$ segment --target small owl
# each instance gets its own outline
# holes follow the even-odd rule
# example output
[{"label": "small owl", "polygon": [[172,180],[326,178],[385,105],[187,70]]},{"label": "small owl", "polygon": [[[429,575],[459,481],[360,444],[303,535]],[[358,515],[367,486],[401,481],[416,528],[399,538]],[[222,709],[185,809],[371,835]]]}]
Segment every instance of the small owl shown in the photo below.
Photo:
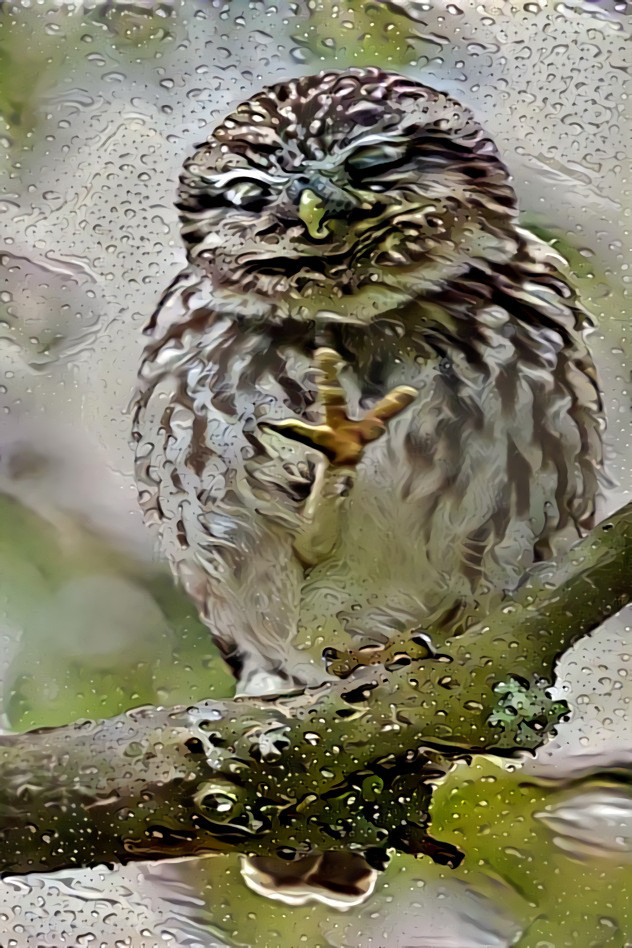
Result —
[{"label": "small owl", "polygon": [[581,338],[582,314],[550,250],[518,226],[515,193],[495,146],[467,109],[448,96],[400,75],[373,68],[355,68],[278,83],[241,104],[184,163],[178,201],[189,264],[168,289],[148,327],[135,422],[140,500],[177,575],[234,671],[240,693],[274,693],[324,682],[336,672],[335,657],[378,648],[422,625],[438,640],[453,628],[466,603],[484,604],[516,584],[528,565],[564,543],[591,521],[600,459],[600,404],[591,361]]}]

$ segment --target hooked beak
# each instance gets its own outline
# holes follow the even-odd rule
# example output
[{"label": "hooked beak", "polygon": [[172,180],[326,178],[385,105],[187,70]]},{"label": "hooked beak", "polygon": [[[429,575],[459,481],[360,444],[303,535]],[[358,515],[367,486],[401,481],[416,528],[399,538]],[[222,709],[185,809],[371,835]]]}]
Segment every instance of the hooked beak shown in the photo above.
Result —
[{"label": "hooked beak", "polygon": [[306,226],[310,236],[314,239],[321,239],[329,236],[327,231],[320,226],[323,218],[326,212],[326,207],[321,198],[308,188],[305,188],[301,193],[299,205],[299,216]]}]

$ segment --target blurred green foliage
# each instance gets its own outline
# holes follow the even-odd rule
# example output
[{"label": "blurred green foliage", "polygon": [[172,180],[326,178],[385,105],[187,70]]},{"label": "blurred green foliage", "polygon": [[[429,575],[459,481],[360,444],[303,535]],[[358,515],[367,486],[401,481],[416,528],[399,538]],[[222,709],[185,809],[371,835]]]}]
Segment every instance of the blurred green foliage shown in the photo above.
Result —
[{"label": "blurred green foliage", "polygon": [[[5,722],[14,729],[58,725],[84,717],[107,717],[138,705],[186,703],[232,693],[232,680],[184,594],[175,587],[166,568],[150,566],[117,549],[79,523],[53,524],[7,495],[0,495],[0,632],[9,661],[3,672]],[[415,917],[415,892],[459,883],[502,907],[516,922],[516,943],[523,948],[630,945],[632,874],[629,863],[612,856],[572,855],[563,850],[538,814],[572,790],[528,784],[518,772],[481,759],[471,766],[460,765],[434,794],[432,834],[462,848],[467,855],[459,870],[449,870],[399,855],[379,880],[375,898],[360,909],[338,915],[320,904],[294,908],[263,899],[244,888],[235,856],[184,862],[182,873],[205,898],[213,930],[234,944],[270,948],[286,945],[386,945],[393,919],[407,913],[422,936],[424,916]],[[143,60],[151,64],[161,43],[176,29],[161,3],[150,11],[116,8],[71,17],[62,8],[17,15],[13,3],[0,3],[0,108],[12,160],[41,133],[47,92],[86,55],[81,39],[87,28],[98,39],[90,48],[117,51],[118,62]],[[294,30],[295,60],[311,72],[328,65],[378,64],[387,68],[429,62],[441,49],[438,39],[418,28],[392,4],[362,0],[321,0],[311,5],[311,17]],[[585,299],[595,301],[597,315],[607,281],[594,264],[545,218],[532,216],[524,222],[564,255]],[[606,303],[617,318],[624,318],[623,300],[614,292]]]},{"label": "blurred green foliage", "polygon": [[[486,904],[504,920],[505,943],[489,934],[489,944],[511,944],[527,948],[626,948],[632,924],[632,859],[589,850],[568,852],[540,816],[555,807],[579,799],[596,787],[621,791],[632,802],[631,784],[593,775],[565,786],[528,781],[515,766],[507,768],[491,760],[479,759],[470,765],[460,764],[435,793],[432,809],[432,832],[436,837],[460,847],[467,855],[455,871],[434,864],[427,858],[416,859],[397,854],[379,879],[374,897],[367,904],[344,913],[333,912],[324,905],[289,906],[261,898],[242,885],[238,856],[214,857],[182,865],[186,878],[203,892],[216,934],[234,945],[264,948],[291,945],[319,948],[324,945],[387,945],[428,944],[426,913],[439,913],[443,902],[455,916],[455,939],[460,929],[471,934],[468,916],[478,908],[483,919]],[[458,946],[472,948],[464,933]],[[397,933],[406,930],[411,941],[402,941]],[[461,899],[461,915],[454,909]]]},{"label": "blurred green foliage", "polygon": [[319,63],[323,66],[378,65],[383,68],[390,69],[433,57],[441,48],[440,41],[422,30],[394,4],[362,0],[321,0],[311,5],[311,15],[304,28],[296,32],[293,37],[299,46],[315,65]]},{"label": "blurred green foliage", "polygon": [[80,718],[108,717],[143,704],[185,704],[207,697],[229,695],[234,683],[194,610],[165,567],[150,567],[128,557],[77,524],[67,524],[63,532],[8,496],[0,496],[0,621],[14,630],[13,657],[4,673],[4,711],[8,725],[17,730],[64,724]]}]

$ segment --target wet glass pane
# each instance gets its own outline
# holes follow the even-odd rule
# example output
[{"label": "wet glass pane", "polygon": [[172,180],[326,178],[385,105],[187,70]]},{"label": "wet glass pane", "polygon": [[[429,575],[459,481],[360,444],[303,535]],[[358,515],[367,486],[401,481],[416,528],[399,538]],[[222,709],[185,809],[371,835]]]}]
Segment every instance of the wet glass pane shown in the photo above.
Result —
[{"label": "wet glass pane", "polygon": [[[0,613],[2,729],[6,734],[112,717],[133,708],[218,700],[240,694],[298,694],[388,656],[388,676],[404,676],[411,636],[420,668],[519,581],[630,500],[629,289],[629,10],[623,1],[520,2],[207,0],[5,1],[0,4],[1,209],[0,366]],[[292,872],[290,859],[249,863],[243,838],[222,855],[113,864],[106,850],[96,866],[10,874],[0,881],[0,946],[419,946],[622,946],[631,942],[632,827],[629,612],[623,609],[561,655],[547,710],[524,714],[531,731],[501,755],[476,754],[437,731],[428,751],[434,789],[429,828],[412,761],[423,742],[410,739],[397,790],[387,792],[391,763],[357,767],[326,803],[331,840],[341,839],[347,818],[361,834],[382,805],[390,842],[372,840],[368,865],[359,852]],[[365,693],[349,704],[353,739],[325,754],[326,721],[306,732],[304,811],[312,805],[307,786],[363,746]],[[417,857],[396,842],[405,807],[433,837]],[[261,739],[257,753],[271,774],[287,749],[282,727]],[[506,723],[523,697],[521,665],[495,712]],[[549,732],[554,700],[572,709],[532,754],[538,726]],[[232,820],[237,804],[213,785],[205,798]],[[237,112],[207,148],[202,144],[238,107],[272,85],[276,91]],[[392,705],[393,742],[406,714]],[[412,686],[412,704],[435,700]]]}]

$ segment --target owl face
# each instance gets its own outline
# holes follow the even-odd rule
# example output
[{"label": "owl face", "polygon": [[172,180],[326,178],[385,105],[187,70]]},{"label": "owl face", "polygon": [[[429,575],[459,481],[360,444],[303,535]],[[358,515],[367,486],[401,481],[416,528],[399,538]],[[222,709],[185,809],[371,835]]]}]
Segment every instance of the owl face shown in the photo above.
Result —
[{"label": "owl face", "polygon": [[276,300],[296,314],[312,315],[315,306],[346,313],[349,318],[369,319],[379,307],[375,300],[411,296],[442,283],[474,262],[508,260],[515,251],[515,196],[494,145],[463,106],[448,96],[399,75],[368,68],[326,73],[274,85],[239,106],[186,161],[181,179],[179,197],[183,236],[190,260],[205,269],[218,289]]}]

